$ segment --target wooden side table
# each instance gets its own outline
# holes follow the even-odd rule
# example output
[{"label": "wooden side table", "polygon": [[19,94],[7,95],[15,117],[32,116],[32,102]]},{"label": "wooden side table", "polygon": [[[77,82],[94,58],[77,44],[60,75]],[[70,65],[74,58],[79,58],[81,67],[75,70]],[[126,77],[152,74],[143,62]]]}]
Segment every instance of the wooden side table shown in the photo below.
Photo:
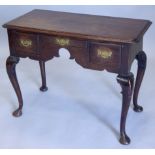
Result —
[{"label": "wooden side table", "polygon": [[[137,100],[140,87],[144,74],[146,66],[146,55],[143,50],[143,36],[151,24],[151,22],[147,20],[142,20],[101,16],[67,13],[42,10],[34,10],[3,25],[8,31],[10,54],[6,62],[7,73],[18,97],[19,105],[18,109],[13,112],[13,115],[17,117],[22,115],[23,100],[19,85],[17,80],[15,68],[17,63],[19,62],[20,57],[24,58],[28,57],[31,59],[39,61],[41,72],[42,82],[41,91],[47,91],[45,69],[45,62],[55,57],[59,57],[59,48],[65,48],[69,50],[70,54],[70,59],[74,59],[80,65],[85,68],[102,71],[106,70],[110,72],[118,74],[117,79],[122,88],[122,107],[120,129],[120,143],[125,144],[130,144],[130,139],[127,135],[125,129],[126,119],[133,91],[134,89],[133,98],[134,111],[140,112],[144,109],[138,105]],[[138,69],[135,86],[134,85],[134,75],[130,71],[132,63],[135,59],[138,61]]]}]

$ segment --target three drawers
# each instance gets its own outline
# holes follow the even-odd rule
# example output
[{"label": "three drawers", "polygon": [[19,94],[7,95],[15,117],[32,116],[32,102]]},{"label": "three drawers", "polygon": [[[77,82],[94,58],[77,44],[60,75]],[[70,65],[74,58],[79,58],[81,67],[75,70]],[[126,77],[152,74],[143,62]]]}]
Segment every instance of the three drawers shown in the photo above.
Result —
[{"label": "three drawers", "polygon": [[85,63],[86,67],[91,69],[95,68],[94,66],[100,67],[100,66],[105,68],[103,69],[115,70],[119,70],[121,62],[121,45],[114,44],[110,43],[100,43],[88,41],[81,40],[77,40],[72,38],[56,36],[53,36],[41,34],[17,32],[16,31],[12,33],[12,38],[14,38],[13,43],[14,48],[16,53],[23,55],[22,54],[29,56],[33,55],[33,57],[36,53],[37,57],[39,54],[41,58],[46,57],[51,58],[54,56],[58,55],[58,50],[61,48],[65,48],[69,49],[70,53],[73,53],[74,57],[74,58],[78,58],[79,63],[81,58],[82,61],[80,62]]}]

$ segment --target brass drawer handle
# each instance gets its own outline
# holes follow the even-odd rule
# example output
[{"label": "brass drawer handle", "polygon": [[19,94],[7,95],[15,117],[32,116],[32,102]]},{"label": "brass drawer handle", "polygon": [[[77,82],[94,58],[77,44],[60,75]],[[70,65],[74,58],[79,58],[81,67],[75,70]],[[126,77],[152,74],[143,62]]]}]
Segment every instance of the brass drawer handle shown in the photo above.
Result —
[{"label": "brass drawer handle", "polygon": [[106,49],[98,49],[97,51],[97,55],[102,58],[105,59],[111,58],[112,54],[112,51],[108,48],[104,48]]},{"label": "brass drawer handle", "polygon": [[61,46],[68,46],[70,44],[70,40],[69,39],[57,38],[56,39],[56,44],[60,45]]},{"label": "brass drawer handle", "polygon": [[25,47],[27,48],[32,46],[32,41],[27,39],[20,39],[20,44]]}]

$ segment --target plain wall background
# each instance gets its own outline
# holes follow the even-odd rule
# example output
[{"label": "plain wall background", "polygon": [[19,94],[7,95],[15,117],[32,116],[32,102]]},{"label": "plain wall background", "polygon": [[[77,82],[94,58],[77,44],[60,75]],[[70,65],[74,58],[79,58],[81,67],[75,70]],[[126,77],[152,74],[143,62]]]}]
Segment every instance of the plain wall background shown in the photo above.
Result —
[{"label": "plain wall background", "polygon": [[[144,38],[144,50],[146,51],[148,58],[148,64],[145,77],[140,91],[139,100],[140,104],[144,107],[144,113],[135,113],[132,109],[132,101],[127,120],[127,132],[131,139],[131,144],[127,146],[120,145],[118,141],[119,133],[119,127],[121,104],[121,99],[120,88],[115,79],[117,75],[108,73],[106,71],[102,72],[83,69],[73,61],[68,60],[69,54],[66,49],[61,49],[60,52],[61,57],[57,59],[56,58],[46,63],[47,83],[49,88],[48,92],[44,93],[40,92],[39,88],[41,84],[39,66],[37,62],[29,59],[22,59],[17,66],[17,73],[23,96],[24,101],[23,116],[19,118],[12,117],[11,113],[17,106],[17,99],[6,73],[5,64],[6,59],[9,55],[9,50],[8,46],[6,29],[0,28],[0,50],[1,54],[0,61],[0,131],[0,148],[155,148],[155,121],[154,119],[155,115],[154,111],[155,107],[154,82],[155,72],[154,68],[155,64],[154,44],[155,38],[155,25],[153,24],[147,32]],[[148,19],[155,23],[155,6],[0,6],[0,25],[1,25],[25,13],[34,9],[42,9],[91,14],[112,16],[133,18]],[[137,67],[136,62],[134,62],[132,70],[135,74]]]}]

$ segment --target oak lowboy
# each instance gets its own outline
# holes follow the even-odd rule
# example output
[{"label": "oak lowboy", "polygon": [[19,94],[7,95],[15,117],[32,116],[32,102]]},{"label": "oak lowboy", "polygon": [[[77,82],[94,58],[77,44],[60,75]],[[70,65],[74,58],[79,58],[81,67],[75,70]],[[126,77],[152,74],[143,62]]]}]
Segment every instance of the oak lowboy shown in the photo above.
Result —
[{"label": "oak lowboy", "polygon": [[[142,81],[146,66],[146,55],[143,51],[143,36],[144,34],[151,24],[151,22],[147,20],[142,20],[122,18],[116,18],[110,17],[89,15],[58,12],[42,10],[34,10],[22,16],[3,25],[8,30],[8,34],[10,50],[10,55],[6,61],[7,73],[18,97],[19,105],[18,109],[13,112],[13,115],[17,117],[22,114],[23,101],[19,85],[17,80],[15,68],[21,56],[23,58],[27,57],[39,61],[41,72],[42,82],[41,91],[47,91],[45,69],[45,62],[55,57],[59,57],[59,48],[67,48],[70,53],[70,59],[74,59],[80,65],[85,68],[101,71],[105,69],[110,72],[118,74],[117,79],[122,88],[122,107],[120,127],[120,142],[123,144],[129,144],[130,140],[126,133],[125,128],[126,120],[131,98],[133,92],[133,102],[135,112],[140,112],[144,109],[138,105],[137,100],[140,86]],[[132,63],[136,58],[138,62],[138,68],[135,86],[134,83],[134,76],[130,71]]]}]

